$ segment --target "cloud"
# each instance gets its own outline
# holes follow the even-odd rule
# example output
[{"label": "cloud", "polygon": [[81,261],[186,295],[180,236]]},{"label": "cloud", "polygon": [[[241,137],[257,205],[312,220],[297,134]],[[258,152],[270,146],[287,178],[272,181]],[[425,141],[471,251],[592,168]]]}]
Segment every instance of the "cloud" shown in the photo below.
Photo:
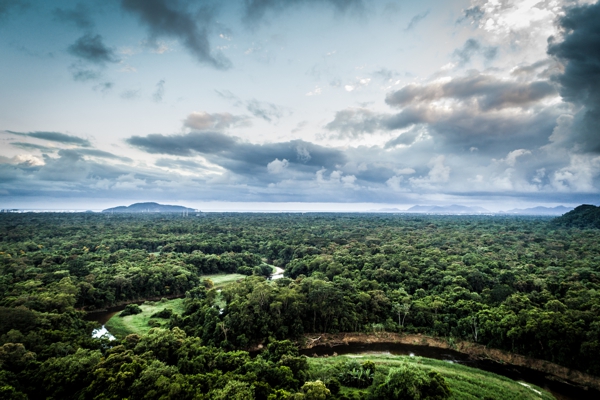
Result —
[{"label": "cloud", "polygon": [[216,132],[193,132],[185,134],[173,135],[152,134],[145,136],[133,136],[125,140],[131,145],[149,153],[191,157],[200,154],[212,163],[220,166],[241,175],[254,175],[266,172],[265,167],[275,159],[284,160],[291,166],[299,170],[308,171],[323,167],[330,168],[346,162],[346,156],[339,150],[318,145],[300,140],[293,140],[288,142],[268,143],[262,145],[243,142],[238,138]]},{"label": "cloud", "polygon": [[243,19],[245,23],[251,26],[255,26],[259,23],[264,20],[265,16],[268,12],[280,12],[291,7],[309,4],[313,5],[328,5],[332,7],[337,14],[343,14],[352,11],[359,13],[365,9],[362,0],[249,0],[245,2],[245,7]]},{"label": "cloud", "polygon": [[205,7],[195,13],[185,8],[183,2],[163,0],[121,0],[122,8],[136,15],[142,24],[148,28],[150,35],[151,41],[159,37],[165,36],[179,39],[198,62],[209,65],[214,68],[224,70],[230,68],[231,62],[219,52],[212,51],[208,38],[208,29],[213,17],[211,8]]},{"label": "cloud", "polygon": [[344,89],[348,92],[352,92],[356,89],[363,87],[368,86],[371,80],[371,78],[364,78],[356,77],[355,81],[351,83],[344,85]]},{"label": "cloud", "polygon": [[230,91],[229,90],[225,90],[219,91],[220,90],[215,90],[215,94],[216,93],[222,98],[230,102],[235,106],[238,107],[243,105],[243,103],[239,97],[238,97]]},{"label": "cloud", "polygon": [[464,10],[463,11],[463,16],[456,21],[457,24],[469,20],[471,20],[472,25],[473,23],[478,24],[480,20],[484,17],[485,13],[485,12],[480,6],[476,5],[471,7]]},{"label": "cloud", "polygon": [[221,91],[215,90],[218,95],[224,99],[232,103],[236,107],[245,107],[251,114],[268,122],[273,122],[274,120],[278,120],[287,114],[292,114],[289,110],[284,107],[271,103],[258,100],[254,98],[250,100],[244,101],[242,100],[230,91],[226,90]]},{"label": "cloud", "polygon": [[211,114],[206,112],[193,112],[184,120],[184,126],[199,131],[215,131],[213,130],[222,131],[232,127],[241,127],[250,126],[249,116],[238,116],[227,113],[215,113]]},{"label": "cloud", "polygon": [[161,158],[156,161],[154,165],[161,167],[165,167],[171,169],[180,169],[193,171],[200,170],[215,170],[214,168],[210,168],[198,162],[192,160],[186,159]]},{"label": "cloud", "polygon": [[378,130],[382,129],[382,116],[365,108],[349,108],[347,109],[336,112],[334,120],[325,125],[325,129],[332,131],[338,131],[338,138],[355,138],[367,133],[372,133]]},{"label": "cloud", "polygon": [[30,143],[18,142],[11,142],[10,144],[15,147],[16,147],[27,150],[38,150],[44,152],[54,152],[58,150],[57,148],[52,148],[45,146]]},{"label": "cloud", "polygon": [[409,23],[405,29],[405,31],[409,31],[413,29],[424,19],[428,16],[430,11],[428,10],[426,11],[416,15],[411,19]]},{"label": "cloud", "polygon": [[104,82],[94,86],[94,90],[98,90],[103,93],[105,93],[109,91],[114,87],[114,83],[112,82]]},{"label": "cloud", "polygon": [[118,62],[119,60],[115,55],[113,50],[104,45],[101,35],[86,34],[76,40],[75,43],[68,47],[68,51],[73,55],[89,62],[97,64],[114,63]]},{"label": "cloud", "polygon": [[259,101],[255,99],[253,99],[246,102],[246,109],[256,117],[264,119],[265,121],[272,122],[273,120],[277,120],[284,116],[286,109],[280,106],[278,106],[272,103],[264,102]]},{"label": "cloud", "polygon": [[66,144],[76,145],[84,147],[92,146],[88,140],[80,138],[76,136],[68,135],[63,133],[57,132],[38,131],[25,133],[7,130],[6,132],[16,135],[22,136],[26,136],[44,140],[56,142]]},{"label": "cloud", "polygon": [[498,47],[490,46],[482,46],[478,40],[471,38],[466,41],[462,48],[457,49],[453,52],[453,56],[458,59],[460,65],[464,65],[468,63],[474,55],[479,54],[483,55],[484,58],[489,61],[495,58],[498,51]]},{"label": "cloud", "polygon": [[598,193],[598,177],[600,174],[600,156],[590,157],[589,155],[573,154],[570,158],[570,164],[554,172],[550,178],[552,186],[558,191],[563,192],[577,192]]},{"label": "cloud", "polygon": [[565,15],[559,18],[558,22],[563,30],[562,39],[550,38],[548,48],[548,54],[554,57],[564,65],[564,72],[555,77],[560,86],[560,94],[565,101],[584,107],[578,116],[577,121],[573,128],[572,141],[573,145],[577,144],[579,151],[600,153],[600,135],[598,135],[598,126],[600,126],[600,54],[599,50],[600,44],[600,3],[579,6],[566,9]]},{"label": "cloud", "polygon": [[[10,158],[2,156],[0,156],[0,171],[2,170],[3,164],[15,165],[23,169],[35,169],[45,164],[43,159],[39,157],[33,155],[27,154],[20,154]],[[0,175],[0,181],[3,179]]]},{"label": "cloud", "polygon": [[156,102],[160,102],[163,100],[165,89],[164,90],[165,81],[166,80],[162,79],[156,84],[156,89],[152,96],[153,100]]},{"label": "cloud", "polygon": [[[130,162],[133,160],[127,157],[118,156],[112,153],[96,149],[69,149],[67,154],[70,154],[82,156],[87,156]],[[52,148],[35,144],[26,143],[18,142],[10,142],[13,146],[28,150],[39,150],[43,152],[53,152],[65,150],[65,149],[56,148]]]},{"label": "cloud", "polygon": [[271,162],[267,164],[267,169],[268,173],[273,174],[279,174],[285,170],[288,166],[289,164],[288,160],[284,159],[280,161],[277,157],[276,159]]},{"label": "cloud", "polygon": [[531,151],[524,149],[516,149],[518,150],[511,151],[503,161],[509,166],[514,167],[517,161],[517,158],[526,155],[530,155]]},{"label": "cloud", "polygon": [[385,82],[393,80],[395,78],[400,75],[397,71],[394,71],[386,68],[382,68],[372,73],[372,77],[373,76],[380,79]]},{"label": "cloud", "polygon": [[64,22],[72,24],[78,28],[85,30],[91,29],[95,25],[91,17],[90,12],[87,6],[83,3],[79,3],[72,9],[68,9],[56,8],[53,12],[55,19],[58,21]]},{"label": "cloud", "polygon": [[123,99],[128,100],[132,100],[136,99],[140,97],[141,93],[139,89],[129,89],[131,90],[126,90],[121,93],[120,96]]},{"label": "cloud", "polygon": [[220,133],[212,132],[194,133],[196,132],[183,135],[174,135],[168,136],[160,134],[150,134],[145,137],[139,136],[133,136],[126,140],[126,142],[149,153],[158,154],[166,154],[184,156],[192,156],[195,152],[209,154],[222,152],[231,148],[236,145],[237,139]]},{"label": "cloud", "polygon": [[417,138],[421,133],[421,130],[414,128],[408,131],[404,132],[395,138],[385,143],[384,148],[389,149],[401,145],[408,146],[414,143]]},{"label": "cloud", "polygon": [[391,150],[399,145],[412,146],[416,143],[435,145],[438,152],[467,151],[471,148],[477,148],[480,156],[486,155],[496,157],[514,149],[514,141],[520,141],[521,147],[534,148],[547,145],[558,118],[564,111],[561,106],[552,103],[556,94],[553,84],[545,81],[522,82],[502,79],[476,73],[466,77],[450,78],[421,85],[411,84],[387,95],[386,102],[401,109],[396,113],[382,113],[363,108],[350,108],[336,112],[334,120],[324,127],[336,133],[338,138],[356,138],[369,134],[385,133],[390,131],[412,129],[387,142],[384,147]]},{"label": "cloud", "polygon": [[69,69],[72,75],[73,80],[83,82],[98,80],[102,78],[102,72],[98,70],[90,69],[86,63],[80,60],[70,65]]},{"label": "cloud", "polygon": [[465,77],[457,77],[445,82],[435,82],[427,85],[409,84],[397,91],[389,93],[386,97],[386,103],[392,106],[401,107],[418,103],[426,103],[446,99],[453,99],[461,101],[473,100],[481,111],[495,110],[512,107],[527,107],[535,104],[541,100],[556,95],[556,90],[550,82],[546,81],[520,82],[500,79],[491,75],[474,73]]},{"label": "cloud", "polygon": [[426,177],[417,177],[408,179],[413,186],[424,188],[430,188],[438,184],[442,184],[448,182],[450,176],[451,168],[444,164],[445,160],[445,155],[439,155],[430,160],[428,164],[430,169]]},{"label": "cloud", "polygon": [[89,156],[108,159],[124,161],[125,162],[129,162],[134,161],[128,157],[118,156],[112,153],[96,149],[71,149],[71,151],[79,155],[85,156]]},{"label": "cloud", "polygon": [[530,64],[521,65],[516,67],[511,71],[511,75],[516,76],[527,76],[532,75],[537,73],[540,68],[551,66],[553,63],[551,59],[544,59]]}]

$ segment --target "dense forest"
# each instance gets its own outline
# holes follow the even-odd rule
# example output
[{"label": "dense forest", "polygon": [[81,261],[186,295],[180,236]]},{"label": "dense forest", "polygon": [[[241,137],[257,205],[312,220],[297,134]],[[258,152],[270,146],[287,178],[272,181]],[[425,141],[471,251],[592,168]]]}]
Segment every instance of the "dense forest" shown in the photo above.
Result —
[{"label": "dense forest", "polygon": [[[0,397],[7,398],[249,398],[270,399],[335,397],[336,383],[311,380],[305,358],[300,356],[293,342],[310,333],[364,332],[383,331],[426,334],[453,340],[466,340],[549,361],[598,376],[600,372],[600,247],[596,206],[583,206],[560,218],[500,216],[437,216],[361,214],[207,214],[185,217],[179,215],[43,214],[2,214],[0,218]],[[162,297],[184,297],[185,313],[168,315],[167,329],[153,329],[147,336],[131,335],[116,343],[90,337],[97,324],[84,320],[86,312],[136,300]],[[371,396],[382,396],[396,381],[418,380],[421,394],[413,398],[445,398],[449,395],[442,377],[432,375],[408,378],[393,370],[387,377],[374,375]],[[249,276],[218,291],[203,276],[216,272],[240,273]],[[265,278],[265,263],[285,268],[285,278],[272,282]],[[247,350],[263,343],[268,350],[253,358]]]}]

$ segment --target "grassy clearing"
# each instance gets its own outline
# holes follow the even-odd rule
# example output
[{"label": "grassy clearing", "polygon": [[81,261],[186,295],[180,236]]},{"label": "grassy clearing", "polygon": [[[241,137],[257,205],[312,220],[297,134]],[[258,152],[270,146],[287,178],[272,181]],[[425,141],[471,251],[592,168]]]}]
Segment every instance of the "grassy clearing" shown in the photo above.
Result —
[{"label": "grassy clearing", "polygon": [[[127,316],[122,318],[118,314],[111,318],[105,325],[109,332],[119,339],[133,333],[141,335],[146,333],[152,328],[148,323],[151,315],[166,308],[172,309],[174,314],[181,314],[184,312],[183,303],[183,299],[168,300],[155,302],[147,302],[141,305],[142,313],[140,314]],[[240,274],[214,274],[212,275],[205,275],[200,278],[205,279],[210,279],[213,283],[215,288],[220,288],[237,281],[247,276]],[[151,318],[163,325],[169,320],[157,318]]]},{"label": "grassy clearing", "polygon": [[215,287],[221,287],[239,280],[246,278],[246,276],[241,274],[216,274],[212,275],[206,275],[199,277],[202,279],[210,279],[213,283]]},{"label": "grassy clearing", "polygon": [[[362,362],[369,360],[374,362],[377,366],[377,370],[386,375],[390,369],[403,363],[407,363],[414,367],[438,372],[445,378],[452,391],[451,399],[455,400],[496,399],[541,399],[546,400],[555,399],[551,394],[532,384],[524,384],[499,375],[453,363],[428,358],[386,355],[365,355],[360,357],[354,356],[339,356],[324,358],[309,358],[309,363],[311,370],[312,379],[320,379],[325,381],[331,377],[335,377],[337,372],[334,366],[338,363],[343,363],[353,359]],[[342,387],[342,393],[361,393],[358,389]]]},{"label": "grassy clearing", "polygon": [[172,309],[174,314],[182,314],[184,310],[183,307],[183,299],[174,299],[170,300],[165,300],[154,302],[147,302],[140,305],[142,313],[135,315],[131,315],[120,318],[118,314],[111,318],[105,325],[109,332],[119,339],[133,333],[141,335],[147,333],[152,327],[147,323],[151,319],[157,321],[163,325],[168,321],[167,319],[151,318],[152,315],[166,308]]}]

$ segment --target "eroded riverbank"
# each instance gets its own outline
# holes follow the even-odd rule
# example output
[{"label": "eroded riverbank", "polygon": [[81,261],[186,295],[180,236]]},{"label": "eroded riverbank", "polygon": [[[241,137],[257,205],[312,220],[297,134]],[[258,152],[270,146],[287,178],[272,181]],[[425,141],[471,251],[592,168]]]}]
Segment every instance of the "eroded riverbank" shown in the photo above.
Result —
[{"label": "eroded riverbank", "polygon": [[[377,352],[390,352],[391,354],[406,355],[413,353],[420,356],[457,362],[503,375],[515,379],[527,380],[549,389],[564,398],[600,398],[600,378],[546,361],[531,358],[496,349],[491,349],[479,344],[461,341],[456,341],[452,346],[446,341],[442,339],[420,335],[403,335],[385,332],[376,334],[350,333],[313,335],[304,337],[305,343],[302,347],[302,354],[322,356],[337,354],[347,354],[372,351]],[[577,393],[577,397],[572,397],[572,393]]]}]

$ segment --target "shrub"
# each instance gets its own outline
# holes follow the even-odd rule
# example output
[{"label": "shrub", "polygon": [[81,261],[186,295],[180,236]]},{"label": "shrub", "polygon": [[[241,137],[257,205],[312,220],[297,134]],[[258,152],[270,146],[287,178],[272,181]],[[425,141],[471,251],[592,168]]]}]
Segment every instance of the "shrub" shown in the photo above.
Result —
[{"label": "shrub", "polygon": [[124,317],[130,315],[134,315],[142,313],[142,311],[140,307],[136,304],[128,304],[119,315],[119,317]]},{"label": "shrub", "polygon": [[411,367],[405,364],[397,368],[391,369],[384,382],[376,386],[373,391],[371,397],[374,399],[388,399],[392,400],[401,399],[413,399],[418,400],[422,399],[435,400],[442,400],[450,397],[450,389],[445,380],[439,373],[432,371],[427,372],[419,368]]},{"label": "shrub", "polygon": [[168,308],[166,308],[162,310],[151,315],[151,318],[156,318],[169,319],[173,314],[173,310]]},{"label": "shrub", "polygon": [[339,376],[340,382],[346,386],[358,388],[366,388],[372,384],[375,370],[375,365],[372,361],[367,361],[361,365],[361,364],[356,361],[349,361],[342,367],[342,371]]},{"label": "shrub", "polygon": [[340,392],[341,386],[340,381],[335,378],[331,378],[326,382],[326,386],[330,391],[332,395],[336,395]]},{"label": "shrub", "polygon": [[158,321],[154,319],[150,319],[147,324],[151,327],[154,328],[162,326],[160,325],[162,324]]}]

